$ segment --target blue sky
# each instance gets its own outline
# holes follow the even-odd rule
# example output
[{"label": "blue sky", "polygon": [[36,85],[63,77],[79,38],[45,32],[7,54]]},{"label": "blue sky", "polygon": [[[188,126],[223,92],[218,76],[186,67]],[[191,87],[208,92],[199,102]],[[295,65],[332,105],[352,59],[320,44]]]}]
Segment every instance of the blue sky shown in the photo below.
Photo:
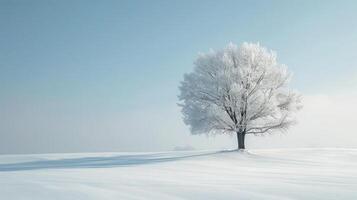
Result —
[{"label": "blue sky", "polygon": [[[175,133],[178,139],[180,134],[188,135],[188,130],[174,121],[180,120],[180,113],[176,109],[178,86],[183,74],[192,70],[192,63],[199,52],[222,48],[229,42],[240,43],[245,41],[256,42],[276,51],[280,62],[286,64],[295,75],[291,85],[304,94],[310,95],[341,89],[334,83],[352,80],[357,70],[356,52],[357,46],[357,4],[353,1],[101,1],[14,0],[0,0],[0,137],[0,153],[87,151],[168,150],[177,144],[166,139],[169,129],[161,130],[156,121],[142,126],[153,115],[161,116],[170,113],[164,118],[173,118],[168,122],[177,125],[182,133]],[[132,124],[125,133],[121,132],[123,118],[126,124]],[[143,137],[142,141],[135,144],[139,137]]]}]

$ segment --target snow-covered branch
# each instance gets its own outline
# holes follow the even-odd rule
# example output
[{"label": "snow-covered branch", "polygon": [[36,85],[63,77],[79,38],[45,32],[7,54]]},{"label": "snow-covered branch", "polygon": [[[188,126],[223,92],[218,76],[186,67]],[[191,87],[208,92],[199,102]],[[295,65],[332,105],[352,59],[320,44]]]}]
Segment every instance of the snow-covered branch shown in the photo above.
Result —
[{"label": "snow-covered branch", "polygon": [[179,96],[184,117],[184,122],[190,126],[193,133],[225,132],[237,132],[245,134],[254,134],[271,132],[273,130],[285,130],[295,121],[294,117],[294,113],[301,108],[300,96],[287,88],[291,76],[286,66],[278,63],[276,57],[276,53],[263,47],[258,44],[248,43],[244,43],[239,47],[231,43],[224,50],[214,51],[200,55],[195,62],[195,67],[193,72],[185,75],[180,87],[181,92]]}]

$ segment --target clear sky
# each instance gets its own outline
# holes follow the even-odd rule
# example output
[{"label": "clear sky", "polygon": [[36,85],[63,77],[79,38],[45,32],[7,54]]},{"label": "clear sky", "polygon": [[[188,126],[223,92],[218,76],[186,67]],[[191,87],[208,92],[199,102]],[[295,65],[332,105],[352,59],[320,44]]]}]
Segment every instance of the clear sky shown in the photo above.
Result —
[{"label": "clear sky", "polygon": [[[221,48],[230,42],[239,44],[245,41],[256,42],[276,51],[280,62],[286,64],[294,74],[292,86],[306,96],[309,102],[324,99],[333,102],[356,89],[357,55],[357,3],[353,1],[219,1],[96,1],[78,0],[74,1],[44,0],[0,0],[0,153],[76,152],[81,151],[147,151],[170,150],[177,146],[189,145],[199,149],[229,147],[236,142],[234,138],[222,138],[190,137],[188,128],[183,125],[177,104],[178,86],[184,73],[192,70],[192,64],[198,53]],[[270,147],[272,143],[256,143],[251,139],[254,147]],[[324,141],[321,146],[329,145],[329,141]],[[307,110],[315,108],[307,104]],[[300,128],[308,125],[301,122]],[[278,139],[275,147],[280,147]],[[356,142],[349,146],[357,146]]]}]

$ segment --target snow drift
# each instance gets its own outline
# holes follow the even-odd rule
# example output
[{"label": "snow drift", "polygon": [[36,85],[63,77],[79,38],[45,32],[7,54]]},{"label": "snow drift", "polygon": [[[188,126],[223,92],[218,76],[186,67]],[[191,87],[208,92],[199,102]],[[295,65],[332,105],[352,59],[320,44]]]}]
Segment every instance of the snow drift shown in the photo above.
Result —
[{"label": "snow drift", "polygon": [[178,152],[144,153],[102,153],[68,154],[7,155],[0,156],[0,199],[17,200],[41,199],[76,200],[85,199],[110,200],[126,199],[226,199],[255,199],[273,200],[282,199],[312,199],[316,200],[357,199],[357,149],[277,149],[273,150],[251,150],[242,152],[232,151],[200,151]]}]

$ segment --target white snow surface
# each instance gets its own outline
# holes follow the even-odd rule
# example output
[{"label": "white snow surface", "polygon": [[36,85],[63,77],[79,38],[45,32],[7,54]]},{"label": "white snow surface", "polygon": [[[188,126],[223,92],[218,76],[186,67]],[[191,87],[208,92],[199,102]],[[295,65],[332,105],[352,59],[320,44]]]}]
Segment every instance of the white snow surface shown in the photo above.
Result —
[{"label": "white snow surface", "polygon": [[153,153],[96,153],[62,154],[10,155],[0,156],[0,199],[9,200],[94,200],[189,199],[208,199],[271,200],[288,200],[301,199],[326,200],[357,199],[357,149],[273,149],[271,150],[222,151],[159,152]]}]

